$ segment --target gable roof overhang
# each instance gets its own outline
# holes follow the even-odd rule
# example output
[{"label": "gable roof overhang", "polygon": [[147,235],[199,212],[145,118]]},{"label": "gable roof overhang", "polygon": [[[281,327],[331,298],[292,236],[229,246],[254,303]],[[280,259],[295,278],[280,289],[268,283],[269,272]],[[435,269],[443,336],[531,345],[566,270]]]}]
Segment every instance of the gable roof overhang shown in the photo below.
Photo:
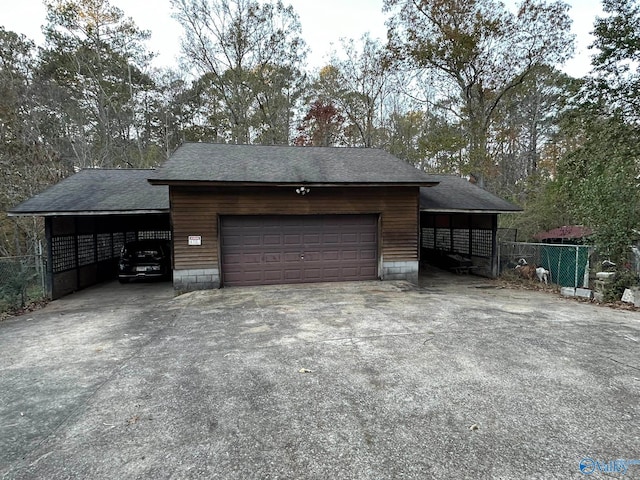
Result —
[{"label": "gable roof overhang", "polygon": [[151,178],[147,181],[152,185],[182,186],[195,187],[237,187],[241,188],[260,187],[286,188],[303,186],[308,187],[429,187],[437,185],[439,183],[434,181],[416,182],[405,182],[401,183],[395,182],[360,183],[354,182],[334,182],[330,183],[312,182],[232,182],[210,181],[188,180],[160,180]]},{"label": "gable roof overhang", "polygon": [[7,216],[12,217],[31,217],[29,216],[46,217],[73,216],[89,216],[130,215],[153,214],[169,214],[169,209],[161,210],[157,209],[151,210],[112,210],[102,211],[92,210],[54,211],[16,211],[12,210],[7,212]]},{"label": "gable roof overhang", "polygon": [[150,185],[146,180],[153,170],[147,169],[84,169],[54,185],[18,205],[7,212],[9,216],[41,216],[45,217],[62,216],[82,216],[93,215],[97,216],[118,215],[169,214],[169,200],[168,187],[158,187]]},{"label": "gable roof overhang", "polygon": [[457,213],[480,214],[520,213],[523,209],[491,193],[464,179],[454,175],[444,175],[438,174],[430,176],[439,183],[431,188],[420,188],[420,211],[434,213]]}]

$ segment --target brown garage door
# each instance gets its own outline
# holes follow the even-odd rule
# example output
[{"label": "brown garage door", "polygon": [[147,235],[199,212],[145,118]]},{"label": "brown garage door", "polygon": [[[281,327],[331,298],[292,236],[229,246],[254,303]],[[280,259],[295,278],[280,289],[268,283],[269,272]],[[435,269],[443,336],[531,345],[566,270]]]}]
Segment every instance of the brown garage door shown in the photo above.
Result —
[{"label": "brown garage door", "polygon": [[230,216],[221,218],[222,282],[227,286],[361,280],[372,280],[377,278],[378,249],[377,244],[377,215],[307,215],[303,216]]}]

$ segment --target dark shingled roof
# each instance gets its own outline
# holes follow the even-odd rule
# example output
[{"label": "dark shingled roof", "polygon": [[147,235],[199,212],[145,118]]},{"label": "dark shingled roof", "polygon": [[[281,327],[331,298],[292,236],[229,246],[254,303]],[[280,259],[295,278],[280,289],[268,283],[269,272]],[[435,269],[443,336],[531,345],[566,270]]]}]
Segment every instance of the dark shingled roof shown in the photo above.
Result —
[{"label": "dark shingled roof", "polygon": [[[326,183],[354,183],[365,182],[364,178],[369,178],[371,183],[384,184],[410,184],[427,185],[441,182],[434,186],[420,189],[420,203],[422,211],[495,213],[521,211],[519,207],[507,202],[459,177],[448,175],[427,175],[381,150],[366,149],[298,147],[253,147],[247,148],[230,145],[187,144],[176,151],[180,160],[174,167],[186,166],[187,171],[195,171],[188,160],[201,145],[205,149],[195,156],[194,165],[203,168],[215,164],[209,171],[221,171],[220,163],[201,159],[202,152],[211,150],[232,152],[239,151],[270,152],[265,156],[256,155],[253,162],[239,154],[240,165],[244,165],[245,171],[254,173],[259,170],[253,164],[266,165],[255,161],[267,158],[266,164],[279,166],[275,172],[265,167],[262,178],[253,182],[287,183],[283,180],[275,180],[277,174],[286,177],[279,163],[311,168],[312,159],[320,159],[317,174],[314,181],[290,180],[306,170],[299,169],[287,180],[293,183],[322,183],[319,178],[324,178]],[[50,216],[54,215],[158,213],[169,212],[168,186],[151,184],[146,180],[152,177],[158,178],[158,170],[114,169],[84,169],[13,208],[8,213],[15,216],[26,215]],[[334,174],[322,174],[322,167],[327,168],[333,161],[338,169],[348,173],[351,182],[340,181]],[[239,178],[244,178],[240,168],[233,168],[229,170]],[[197,177],[211,182],[211,173]],[[302,157],[290,155],[302,151],[306,152]],[[286,152],[285,157],[277,156],[277,152]],[[345,158],[344,166],[340,167],[340,158]],[[229,158],[220,162],[225,165],[230,163]],[[359,170],[353,168],[359,161],[361,165]],[[279,162],[278,158],[287,158],[285,162]],[[250,183],[244,180],[234,181]],[[222,182],[232,180],[216,180]]]},{"label": "dark shingled roof", "polygon": [[107,213],[140,213],[169,212],[168,186],[152,186],[146,181],[154,170],[116,169],[85,169],[63,180],[37,195],[23,202],[9,211],[9,215],[39,215],[43,216],[88,213],[94,214]]},{"label": "dark shingled roof", "polygon": [[436,186],[420,189],[420,209],[424,211],[445,212],[466,212],[489,213],[517,212],[523,209],[502,199],[460,177],[452,175],[429,175],[432,180],[439,182]]},{"label": "dark shingled roof", "polygon": [[381,149],[322,147],[265,146],[195,143],[186,143],[177,149],[170,158],[149,180],[155,184],[194,182],[253,184],[297,184],[334,185],[338,184],[407,185],[428,185],[433,182],[430,176]]}]

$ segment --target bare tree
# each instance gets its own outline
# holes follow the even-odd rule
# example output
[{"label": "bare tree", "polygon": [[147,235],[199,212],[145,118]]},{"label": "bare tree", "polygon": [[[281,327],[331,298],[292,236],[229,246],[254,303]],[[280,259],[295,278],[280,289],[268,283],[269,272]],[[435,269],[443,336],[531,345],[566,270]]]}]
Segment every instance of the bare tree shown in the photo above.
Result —
[{"label": "bare tree", "polygon": [[142,46],[150,33],[140,30],[130,18],[126,18],[121,10],[111,5],[108,0],[46,0],[48,23],[45,28],[46,47],[41,56],[40,74],[52,81],[51,105],[64,120],[64,148],[78,166],[126,166],[143,162],[145,133],[138,113],[145,108],[139,103],[146,90],[153,88],[151,80],[144,71],[151,57]]},{"label": "bare tree", "polygon": [[384,122],[384,117],[388,112],[384,112],[384,102],[393,86],[391,66],[385,57],[386,53],[385,46],[365,33],[357,43],[353,39],[341,41],[342,51],[340,55],[334,51],[329,64],[320,71],[315,86],[317,97],[335,102],[336,106],[346,117],[349,123],[345,127],[352,138],[351,145],[369,147],[380,146],[379,130]]},{"label": "bare tree", "polygon": [[301,76],[301,68],[306,54],[305,45],[300,35],[301,28],[297,15],[291,7],[285,7],[282,2],[259,2],[255,0],[172,0],[175,18],[181,23],[184,29],[182,48],[187,66],[195,68],[200,75],[208,77],[210,86],[226,110],[229,134],[228,141],[235,143],[250,143],[254,140],[267,143],[287,143],[290,129],[291,112],[299,93],[296,89],[296,79]]},{"label": "bare tree", "polygon": [[389,24],[390,48],[398,62],[407,61],[421,68],[439,72],[456,87],[458,99],[457,113],[462,120],[468,140],[468,173],[474,174],[483,185],[485,176],[494,174],[494,167],[488,154],[488,136],[495,113],[506,94],[524,82],[534,68],[544,64],[551,65],[562,63],[573,52],[573,37],[569,32],[570,20],[567,14],[568,5],[560,1],[522,0],[515,13],[511,13],[502,3],[494,0],[385,0],[385,7],[394,14]]},{"label": "bare tree", "polygon": [[51,137],[59,132],[51,127],[53,122],[51,113],[46,107],[47,87],[36,74],[35,44],[25,37],[0,27],[0,256],[33,254],[43,236],[42,222],[35,219],[8,218],[4,212],[69,174],[70,168],[60,158],[54,148]]}]

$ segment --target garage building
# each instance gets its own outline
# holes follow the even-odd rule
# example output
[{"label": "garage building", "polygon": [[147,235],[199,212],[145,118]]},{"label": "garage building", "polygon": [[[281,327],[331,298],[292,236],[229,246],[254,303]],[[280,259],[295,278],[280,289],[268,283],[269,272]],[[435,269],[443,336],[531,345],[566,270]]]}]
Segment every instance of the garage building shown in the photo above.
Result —
[{"label": "garage building", "polygon": [[495,276],[497,213],[521,210],[462,179],[453,176],[427,175],[384,151],[375,149],[236,145],[189,143],[182,145],[161,168],[155,170],[109,169],[85,169],[10,210],[10,216],[44,216],[47,240],[48,293],[51,299],[117,276],[117,260],[122,245],[127,241],[156,238],[172,240],[173,284],[178,291],[214,288],[225,286],[380,279],[418,281],[419,262],[437,264],[448,255],[462,255],[474,264],[474,273]]},{"label": "garage building", "polygon": [[192,143],[181,146],[149,180],[153,185],[168,186],[173,230],[174,284],[178,291],[240,285],[382,279],[402,279],[417,282],[419,266],[419,188],[436,184],[429,176],[382,150],[375,149],[238,145]]}]

